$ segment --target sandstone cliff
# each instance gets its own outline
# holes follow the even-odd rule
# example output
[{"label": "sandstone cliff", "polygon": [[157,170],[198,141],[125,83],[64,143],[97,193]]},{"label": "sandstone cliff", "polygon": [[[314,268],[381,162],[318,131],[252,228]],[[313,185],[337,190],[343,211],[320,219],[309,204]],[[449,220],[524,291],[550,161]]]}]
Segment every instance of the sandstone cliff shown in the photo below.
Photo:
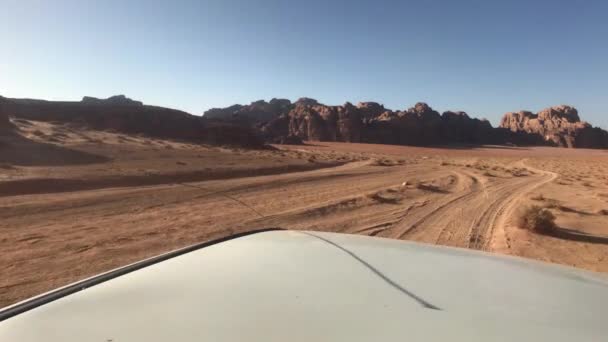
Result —
[{"label": "sandstone cliff", "polygon": [[571,106],[563,105],[543,109],[537,114],[527,111],[523,111],[506,113],[501,120],[500,127],[504,128],[516,133],[525,133],[537,136],[549,144],[566,147],[601,148],[608,148],[608,132],[594,127],[588,123],[581,120],[577,110]]}]

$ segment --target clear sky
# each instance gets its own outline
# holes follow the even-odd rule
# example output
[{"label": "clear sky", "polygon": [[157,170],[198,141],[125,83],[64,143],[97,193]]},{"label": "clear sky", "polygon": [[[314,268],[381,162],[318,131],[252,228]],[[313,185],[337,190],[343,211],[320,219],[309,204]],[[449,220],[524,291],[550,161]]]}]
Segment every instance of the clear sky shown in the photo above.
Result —
[{"label": "clear sky", "polygon": [[146,103],[182,109],[197,115],[209,108],[278,97],[294,100],[305,95],[329,104],[375,100],[392,109],[402,109],[424,100],[437,110],[463,110],[476,117],[488,117],[495,125],[504,112],[525,109],[537,111],[545,107],[564,103],[574,105],[588,122],[608,128],[608,1],[512,0],[444,1],[257,1],[253,0],[173,1],[0,0],[0,96],[76,100],[85,95],[101,97],[123,94]]}]

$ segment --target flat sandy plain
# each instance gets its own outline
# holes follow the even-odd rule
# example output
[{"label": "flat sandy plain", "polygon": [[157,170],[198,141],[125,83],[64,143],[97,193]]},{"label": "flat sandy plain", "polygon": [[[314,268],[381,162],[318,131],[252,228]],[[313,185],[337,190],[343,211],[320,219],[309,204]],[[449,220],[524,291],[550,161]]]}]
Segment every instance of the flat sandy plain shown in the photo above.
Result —
[{"label": "flat sandy plain", "polygon": [[[5,306],[80,279],[177,248],[247,230],[270,227],[351,233],[410,240],[526,257],[608,273],[608,151],[488,146],[482,147],[423,148],[399,146],[314,142],[301,146],[276,146],[269,150],[250,150],[204,146],[107,132],[92,131],[53,124],[18,120],[20,135],[0,137],[0,306]],[[548,207],[557,217],[558,233],[552,236],[538,235],[515,227],[514,218],[517,209],[530,203]]]}]

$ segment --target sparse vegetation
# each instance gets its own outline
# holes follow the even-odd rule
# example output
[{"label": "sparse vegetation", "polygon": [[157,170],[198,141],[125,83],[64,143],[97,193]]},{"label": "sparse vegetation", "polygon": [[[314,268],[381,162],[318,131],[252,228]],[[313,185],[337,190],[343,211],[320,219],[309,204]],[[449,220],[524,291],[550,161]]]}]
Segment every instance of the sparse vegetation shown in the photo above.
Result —
[{"label": "sparse vegetation", "polygon": [[539,195],[532,196],[531,199],[537,201],[544,201],[545,199],[544,195],[542,194],[537,194]]},{"label": "sparse vegetation", "polygon": [[442,193],[446,191],[437,186],[432,184],[431,184],[418,183],[415,185],[417,189],[425,191],[440,193]]},{"label": "sparse vegetation", "polygon": [[547,208],[555,209],[556,208],[560,208],[561,206],[558,200],[549,198],[545,198],[545,203],[544,207]]},{"label": "sparse vegetation", "polygon": [[555,216],[548,210],[536,205],[522,208],[518,213],[516,219],[517,227],[542,234],[549,234],[555,231],[556,227],[555,220]]}]

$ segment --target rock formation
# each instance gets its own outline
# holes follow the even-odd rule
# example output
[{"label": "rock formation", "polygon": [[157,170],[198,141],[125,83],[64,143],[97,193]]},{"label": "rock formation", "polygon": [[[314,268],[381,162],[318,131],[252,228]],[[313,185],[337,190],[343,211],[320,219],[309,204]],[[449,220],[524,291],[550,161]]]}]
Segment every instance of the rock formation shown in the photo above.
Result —
[{"label": "rock formation", "polygon": [[541,140],[549,144],[565,147],[602,148],[608,148],[608,132],[594,127],[588,123],[580,120],[577,110],[571,106],[563,105],[542,109],[537,115],[527,111],[514,112],[506,113],[503,117],[499,127],[504,128],[516,133],[525,133],[536,136]]},{"label": "rock formation", "polygon": [[84,96],[81,102],[84,104],[111,105],[116,106],[143,106],[143,103],[139,101],[135,101],[129,98],[124,95],[118,95],[103,99],[99,99],[94,97]]},{"label": "rock formation", "polygon": [[569,147],[608,148],[608,132],[580,120],[579,114],[575,108],[563,105],[545,109],[536,114],[526,111],[505,114],[498,128],[493,128],[487,120],[476,119],[461,111],[447,111],[440,114],[425,103],[419,102],[407,110],[393,111],[376,102],[360,102],[355,106],[348,102],[340,106],[323,105],[314,99],[303,97],[293,103],[285,99],[259,100],[246,105],[235,105],[225,108],[209,109],[202,118],[181,111],[159,107],[149,106],[120,95],[104,99],[85,97],[81,102],[55,102],[26,99],[9,99],[0,97],[0,128],[11,126],[8,116],[33,120],[66,122],[98,129],[176,139],[184,139],[214,144],[233,144],[252,147],[261,147],[264,141],[274,143],[299,143],[304,140],[378,143],[408,145],[480,144],[548,145]]},{"label": "rock formation", "polygon": [[328,106],[320,104],[315,100],[305,98],[295,102],[293,108],[287,113],[272,120],[262,127],[262,131],[268,136],[295,136],[305,140],[357,142],[361,140],[361,130],[362,124],[361,111],[350,103],[340,106]]},{"label": "rock formation", "polygon": [[360,110],[363,121],[366,122],[377,117],[384,112],[387,111],[384,106],[376,102],[359,102],[356,107]]},{"label": "rock formation", "polygon": [[213,108],[205,112],[203,116],[209,119],[216,119],[226,121],[232,121],[251,124],[266,122],[276,118],[282,114],[287,112],[291,109],[292,105],[290,101],[285,99],[279,99],[273,98],[268,102],[261,100],[253,102],[247,106],[235,105],[225,108]]}]

